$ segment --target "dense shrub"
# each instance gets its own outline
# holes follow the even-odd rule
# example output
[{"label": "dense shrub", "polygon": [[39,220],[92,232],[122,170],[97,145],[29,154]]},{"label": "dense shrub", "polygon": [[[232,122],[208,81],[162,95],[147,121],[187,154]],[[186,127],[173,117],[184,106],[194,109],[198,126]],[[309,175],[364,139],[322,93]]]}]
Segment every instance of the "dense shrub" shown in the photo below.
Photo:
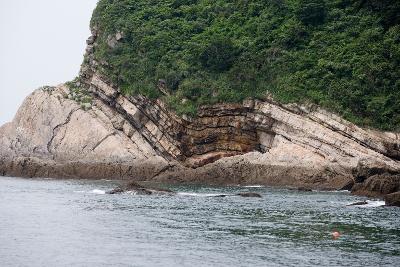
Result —
[{"label": "dense shrub", "polygon": [[316,25],[321,24],[324,22],[326,15],[326,8],[324,0],[300,0],[299,3],[299,7],[297,13],[299,20],[303,22],[304,24],[309,25]]},{"label": "dense shrub", "polygon": [[[170,95],[162,97],[179,113],[194,115],[198,105],[240,101],[247,97],[263,98],[271,94],[278,100],[284,102],[314,102],[340,114],[357,124],[388,130],[400,130],[400,2],[395,0],[229,0],[100,0],[92,18],[92,25],[99,28],[100,34],[95,52],[98,61],[105,61],[110,65],[104,72],[128,94],[140,93],[155,98],[162,96],[157,88],[159,80],[164,80]],[[114,48],[107,43],[118,32],[123,32],[123,37]]]},{"label": "dense shrub", "polygon": [[218,36],[213,38],[210,42],[203,47],[199,55],[199,60],[203,67],[211,71],[220,72],[230,69],[236,58],[236,50],[231,39],[222,36]]}]

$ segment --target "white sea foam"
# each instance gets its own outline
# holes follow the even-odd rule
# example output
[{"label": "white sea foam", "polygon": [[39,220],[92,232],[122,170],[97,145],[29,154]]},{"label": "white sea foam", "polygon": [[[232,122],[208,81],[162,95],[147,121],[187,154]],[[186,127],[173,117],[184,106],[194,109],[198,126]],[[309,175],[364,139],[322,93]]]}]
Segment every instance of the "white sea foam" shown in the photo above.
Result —
[{"label": "white sea foam", "polygon": [[[367,204],[359,205],[353,205],[352,207],[368,208],[371,208],[385,206],[385,201],[379,200],[367,200]],[[347,206],[351,207],[352,206],[348,206],[354,203],[353,201],[352,203],[348,203]]]},{"label": "white sea foam", "polygon": [[260,185],[250,185],[246,186],[242,186],[245,188],[263,188],[266,186]]},{"label": "white sea foam", "polygon": [[95,189],[89,192],[93,194],[98,194],[102,195],[106,193],[104,190]]},{"label": "white sea foam", "polygon": [[228,195],[226,194],[222,194],[224,193],[219,194],[215,194],[199,193],[195,193],[183,192],[179,192],[176,194],[183,196],[188,196],[205,197],[213,197],[223,195]]},{"label": "white sea foam", "polygon": [[127,191],[123,194],[132,195],[136,195],[139,193],[136,191]]},{"label": "white sea foam", "polygon": [[350,191],[348,190],[312,190],[312,192],[325,193],[350,193]]},{"label": "white sea foam", "polygon": [[90,191],[78,190],[79,191],[74,191],[74,193],[85,194],[97,194],[102,195],[107,193],[103,190],[95,189]]},{"label": "white sea foam", "polygon": [[385,201],[377,200],[376,201],[368,200],[366,205],[360,206],[361,207],[378,207],[385,206]]}]

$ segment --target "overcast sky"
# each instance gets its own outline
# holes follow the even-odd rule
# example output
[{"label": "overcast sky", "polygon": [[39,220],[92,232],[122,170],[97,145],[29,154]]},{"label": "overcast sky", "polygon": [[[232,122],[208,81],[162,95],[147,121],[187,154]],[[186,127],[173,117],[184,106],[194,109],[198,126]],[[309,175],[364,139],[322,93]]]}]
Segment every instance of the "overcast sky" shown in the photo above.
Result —
[{"label": "overcast sky", "polygon": [[85,41],[90,34],[89,25],[92,12],[98,0],[0,0],[0,125],[12,119],[25,97],[42,85],[56,85],[72,79],[77,76],[83,57],[85,46]]}]

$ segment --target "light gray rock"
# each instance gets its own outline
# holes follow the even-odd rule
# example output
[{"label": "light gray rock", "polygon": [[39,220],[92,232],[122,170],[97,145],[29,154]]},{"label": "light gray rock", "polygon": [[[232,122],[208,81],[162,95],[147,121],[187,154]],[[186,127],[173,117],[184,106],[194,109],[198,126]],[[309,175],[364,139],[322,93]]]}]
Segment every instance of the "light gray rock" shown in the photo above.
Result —
[{"label": "light gray rock", "polygon": [[77,102],[62,97],[70,92],[66,86],[61,85],[50,91],[40,89],[36,91],[26,99],[12,122],[0,127],[0,174],[19,176],[44,176],[89,178],[140,179],[147,179],[151,177],[168,164],[166,160],[156,155],[155,151],[150,146],[143,144],[144,140],[139,138],[134,142],[122,132],[116,130],[110,120],[101,110],[101,102],[97,103],[96,110],[85,111]]},{"label": "light gray rock", "polygon": [[107,43],[110,48],[115,48],[120,40],[123,38],[123,33],[119,31],[113,35],[109,35],[107,39]]}]

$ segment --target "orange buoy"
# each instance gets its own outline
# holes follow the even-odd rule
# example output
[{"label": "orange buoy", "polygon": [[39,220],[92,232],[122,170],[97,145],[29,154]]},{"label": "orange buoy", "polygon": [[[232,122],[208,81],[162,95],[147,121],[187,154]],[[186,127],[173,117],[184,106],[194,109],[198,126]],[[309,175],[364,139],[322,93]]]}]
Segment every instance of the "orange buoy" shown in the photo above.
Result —
[{"label": "orange buoy", "polygon": [[337,231],[333,231],[335,232],[332,232],[332,238],[335,240],[339,238],[341,234]]}]

